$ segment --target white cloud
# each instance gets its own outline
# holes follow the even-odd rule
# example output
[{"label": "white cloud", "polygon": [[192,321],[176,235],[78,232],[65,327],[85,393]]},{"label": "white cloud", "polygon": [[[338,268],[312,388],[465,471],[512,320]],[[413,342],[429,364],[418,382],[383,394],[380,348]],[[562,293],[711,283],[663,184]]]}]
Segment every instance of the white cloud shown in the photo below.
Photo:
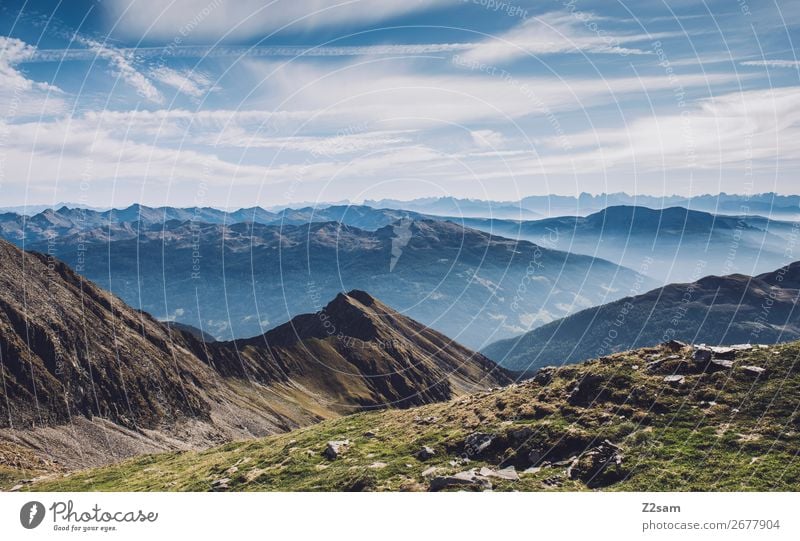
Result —
[{"label": "white cloud", "polygon": [[[700,101],[686,109],[684,114],[668,114],[642,118],[616,129],[593,130],[572,135],[568,138],[576,147],[595,148],[563,157],[551,157],[540,160],[531,170],[555,172],[595,172],[617,167],[632,167],[643,170],[657,170],[661,169],[684,170],[718,169],[730,166],[736,166],[748,170],[760,168],[775,168],[778,163],[800,159],[800,86],[731,93]],[[554,148],[560,142],[551,138],[548,143]]]},{"label": "white cloud", "polygon": [[486,149],[498,149],[503,146],[505,139],[501,133],[491,130],[485,129],[487,130],[474,130],[470,132],[471,137],[476,146]]},{"label": "white cloud", "polygon": [[[579,111],[600,105],[619,102],[628,96],[672,90],[674,82],[665,75],[605,78],[561,78],[534,76],[505,77],[500,71],[491,74],[461,66],[456,57],[453,67],[462,71],[423,72],[395,60],[370,60],[353,63],[343,67],[330,67],[292,63],[282,64],[250,59],[244,63],[268,91],[268,95],[253,104],[261,109],[275,109],[291,113],[307,112],[303,129],[339,129],[355,123],[379,124],[385,129],[418,129],[454,125],[466,125],[478,121],[490,121],[506,125],[529,115],[545,115],[566,111]],[[702,88],[736,79],[734,74],[697,74],[680,77],[684,89]]]},{"label": "white cloud", "polygon": [[335,134],[328,136],[301,136],[279,137],[250,132],[238,125],[233,125],[219,132],[196,140],[216,147],[249,148],[267,148],[282,151],[296,151],[308,153],[318,157],[330,157],[365,152],[377,149],[392,148],[413,143],[408,131],[393,130],[381,131],[368,131],[364,133],[344,134]]},{"label": "white cloud", "polygon": [[320,0],[279,0],[268,2],[261,0],[172,0],[168,3],[157,0],[110,0],[108,4],[109,26],[116,25],[121,33],[137,39],[144,37],[171,40],[178,38],[184,41],[206,42],[229,39],[233,40],[267,34],[288,27],[295,32],[321,27],[345,28],[384,20],[393,17],[443,6],[461,4],[459,0],[398,1],[394,0],[340,0],[336,2],[328,2]]},{"label": "white cloud", "polygon": [[123,51],[91,39],[79,36],[77,40],[88,47],[98,57],[107,60],[113,69],[113,73],[131,87],[142,97],[159,105],[164,102],[163,96],[147,77],[137,70],[135,66],[135,55],[129,50]]},{"label": "white cloud", "polygon": [[57,87],[45,82],[37,82],[30,79],[17,69],[18,65],[31,59],[35,54],[36,48],[18,39],[0,36],[0,117],[7,120],[17,117],[40,116],[48,116],[62,113],[67,108],[63,98],[63,92]]},{"label": "white cloud", "polygon": [[235,179],[246,184],[259,183],[264,177],[264,167],[226,161],[214,154],[212,148],[201,151],[161,146],[119,137],[113,131],[84,119],[63,119],[49,122],[34,122],[14,124],[0,124],[0,128],[9,134],[6,146],[7,156],[7,178],[16,183],[44,184],[57,187],[60,183],[74,186],[88,174],[104,183],[131,180],[159,185],[165,185],[175,181],[195,181],[202,179],[211,185],[228,183]]},{"label": "white cloud", "polygon": [[795,69],[800,68],[800,61],[792,60],[760,60],[756,61],[746,61],[740,62],[740,65],[747,66],[755,66],[779,68],[786,68]]},{"label": "white cloud", "polygon": [[488,38],[463,55],[468,62],[481,62],[485,63],[502,62],[529,55],[538,55],[581,52],[588,53],[609,53],[622,55],[639,54],[648,54],[648,51],[624,46],[626,44],[656,39],[655,35],[628,35],[610,32],[602,28],[603,22],[585,13],[550,12],[539,16],[527,19],[507,32]]},{"label": "white cloud", "polygon": [[201,97],[214,88],[214,83],[207,75],[193,70],[176,70],[165,66],[161,66],[150,71],[150,76],[157,81],[174,89],[181,93],[197,98]]}]

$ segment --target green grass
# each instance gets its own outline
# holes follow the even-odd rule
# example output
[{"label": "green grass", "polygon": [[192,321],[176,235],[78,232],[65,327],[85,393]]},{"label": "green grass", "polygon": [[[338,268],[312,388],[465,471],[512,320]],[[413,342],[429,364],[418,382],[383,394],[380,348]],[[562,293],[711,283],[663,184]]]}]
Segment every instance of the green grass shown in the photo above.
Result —
[{"label": "green grass", "polygon": [[[410,409],[357,414],[328,421],[284,434],[251,441],[232,443],[199,452],[181,452],[144,456],[106,467],[66,474],[26,485],[25,490],[60,491],[209,491],[219,479],[228,479],[226,490],[264,491],[427,490],[430,478],[421,474],[434,466],[440,476],[486,465],[495,469],[512,463],[520,473],[527,465],[531,448],[546,449],[551,463],[580,453],[607,439],[620,447],[624,458],[620,478],[599,487],[603,490],[694,491],[800,491],[800,423],[797,409],[800,404],[800,379],[795,363],[800,355],[800,343],[764,349],[754,349],[738,357],[733,369],[712,373],[687,373],[685,384],[674,388],[662,380],[672,367],[668,366],[658,374],[643,370],[649,356],[666,356],[658,347],[630,352],[558,370],[547,385],[530,381],[496,391],[459,398],[451,402]],[[519,481],[492,480],[493,490],[592,490],[583,480],[566,477],[566,466],[552,466],[521,476]],[[450,464],[464,453],[464,440],[471,432],[494,433],[501,445],[465,464]],[[587,373],[597,379],[588,404],[569,400],[569,394]],[[327,441],[349,439],[352,445],[340,458],[331,461],[321,456]],[[755,379],[741,371],[746,364],[769,368],[769,377]],[[423,462],[414,456],[423,444],[435,448],[436,457]],[[526,427],[529,431],[520,442],[513,437]]]}]

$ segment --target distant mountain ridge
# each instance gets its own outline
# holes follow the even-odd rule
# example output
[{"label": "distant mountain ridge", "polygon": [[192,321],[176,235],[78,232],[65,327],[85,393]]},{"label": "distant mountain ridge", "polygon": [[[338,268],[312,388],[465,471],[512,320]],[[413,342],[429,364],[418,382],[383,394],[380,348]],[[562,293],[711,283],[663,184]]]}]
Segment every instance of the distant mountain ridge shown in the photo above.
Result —
[{"label": "distant mountain ridge", "polygon": [[[199,328],[220,340],[258,335],[296,315],[320,310],[322,300],[353,289],[368,291],[409,316],[475,349],[493,340],[520,334],[537,322],[544,323],[580,309],[624,296],[630,284],[638,280],[636,273],[603,260],[556,251],[533,244],[497,237],[442,220],[405,220],[370,231],[332,221],[279,226],[248,223],[223,225],[172,221],[118,238],[78,233],[29,244],[29,248],[50,253],[77,267],[83,274],[135,306],[166,320],[172,320]],[[643,278],[644,287],[658,285]]]},{"label": "distant mountain ridge", "polygon": [[11,212],[0,214],[0,235],[7,240],[20,246],[24,243],[35,243],[58,237],[81,234],[94,238],[117,240],[136,237],[141,231],[156,231],[172,222],[197,224],[230,225],[241,223],[252,223],[281,226],[298,225],[315,222],[336,222],[370,230],[374,230],[404,219],[424,219],[423,215],[408,211],[389,209],[375,209],[364,206],[335,206],[315,208],[308,207],[271,212],[258,207],[245,208],[230,212],[208,207],[183,208],[167,207],[154,208],[136,204],[123,209],[100,211],[88,209],[63,207],[56,209],[46,209],[31,216],[22,215]]},{"label": "distant mountain ridge", "polygon": [[484,348],[483,353],[504,366],[519,370],[536,369],[544,365],[572,363],[621,351],[650,346],[674,339],[690,343],[725,344],[748,343],[776,343],[800,339],[800,309],[796,308],[800,297],[800,262],[794,262],[777,270],[753,277],[737,274],[725,276],[708,276],[691,283],[670,285],[639,295],[585,310],[538,328],[518,338],[500,341]]},{"label": "distant mountain ridge", "polygon": [[649,262],[647,275],[663,284],[698,279],[697,267],[702,274],[728,274],[736,272],[751,274],[765,272],[784,264],[785,245],[800,232],[796,223],[772,220],[759,216],[734,216],[718,215],[677,207],[654,209],[638,206],[612,206],[587,216],[568,216],[531,221],[488,220],[467,218],[462,221],[466,226],[512,238],[517,238],[537,242],[547,242],[549,247],[599,257],[630,268],[640,269],[643,262]]}]

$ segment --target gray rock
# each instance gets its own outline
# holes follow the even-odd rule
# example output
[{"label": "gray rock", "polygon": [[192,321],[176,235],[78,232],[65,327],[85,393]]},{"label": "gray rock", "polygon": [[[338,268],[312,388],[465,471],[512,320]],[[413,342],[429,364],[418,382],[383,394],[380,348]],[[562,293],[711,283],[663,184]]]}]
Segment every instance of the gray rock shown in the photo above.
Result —
[{"label": "gray rock", "polygon": [[754,366],[750,365],[748,366],[743,366],[742,369],[743,372],[748,375],[758,377],[763,375],[766,373],[766,369],[762,367]]},{"label": "gray rock", "polygon": [[491,447],[496,438],[495,434],[475,432],[477,433],[470,434],[465,440],[465,452],[470,456],[480,456]]},{"label": "gray rock", "polygon": [[669,340],[661,345],[666,349],[675,352],[679,351],[685,347],[687,347],[686,343],[676,340]]},{"label": "gray rock", "polygon": [[712,359],[713,353],[711,349],[705,346],[695,346],[692,357],[695,362],[700,363],[707,363]]},{"label": "gray rock", "polygon": [[422,461],[428,460],[436,455],[436,450],[428,446],[423,446],[416,454],[417,458]]},{"label": "gray rock", "polygon": [[326,446],[325,450],[323,451],[323,455],[330,460],[335,460],[348,448],[350,444],[349,440],[336,440],[334,441],[329,441]]},{"label": "gray rock", "polygon": [[477,488],[483,490],[487,490],[492,488],[491,482],[483,476],[476,474],[475,469],[460,472],[450,476],[446,476],[434,477],[430,482],[430,491],[436,491],[448,488],[462,487]]},{"label": "gray rock", "polygon": [[429,477],[431,476],[438,471],[439,468],[438,468],[434,466],[428,468],[422,472],[422,476],[425,477]]},{"label": "gray rock", "polygon": [[498,470],[494,470],[490,468],[486,467],[482,467],[479,472],[479,475],[486,477],[493,477],[506,480],[515,481],[519,481],[519,476],[513,466],[509,466],[509,467]]},{"label": "gray rock", "polygon": [[[675,361],[681,359],[681,355],[671,355],[666,357],[657,359],[647,363],[645,366],[646,370],[652,372],[656,371],[661,368],[664,363],[671,361]],[[680,364],[686,363],[688,361],[684,361]]]},{"label": "gray rock", "polygon": [[547,385],[551,382],[554,375],[557,369],[555,366],[547,366],[538,370],[533,379],[533,380],[541,385]]},{"label": "gray rock", "polygon": [[217,479],[212,482],[211,491],[224,491],[230,489],[228,484],[231,480],[228,478],[220,478],[222,479]]},{"label": "gray rock", "polygon": [[623,458],[620,448],[608,440],[604,440],[601,444],[582,453],[567,470],[567,477],[584,481],[591,488],[609,485],[623,479],[626,472],[622,469]]},{"label": "gray rock", "polygon": [[711,367],[719,369],[731,369],[733,366],[733,360],[727,360],[715,358],[710,362]]},{"label": "gray rock", "polygon": [[715,346],[709,347],[712,351],[714,359],[734,360],[737,350],[732,347]]}]

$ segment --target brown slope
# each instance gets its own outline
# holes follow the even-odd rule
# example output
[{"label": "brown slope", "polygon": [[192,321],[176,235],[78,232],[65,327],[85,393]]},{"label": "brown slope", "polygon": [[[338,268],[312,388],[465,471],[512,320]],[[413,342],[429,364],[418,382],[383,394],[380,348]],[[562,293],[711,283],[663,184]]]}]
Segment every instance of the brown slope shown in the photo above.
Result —
[{"label": "brown slope", "polygon": [[[336,298],[323,312],[329,323],[322,324],[318,314],[301,316],[259,338],[233,343],[206,344],[133,309],[46,255],[24,252],[0,240],[0,452],[7,443],[28,448],[69,467],[99,464],[134,454],[180,447],[202,447],[213,443],[283,431],[365,407],[416,405],[445,399],[469,389],[506,384],[508,376],[487,359],[402,316],[362,292]],[[334,336],[326,335],[330,321],[338,329]]]},{"label": "brown slope", "polygon": [[0,349],[4,399],[0,427],[31,427],[65,423],[75,416],[99,416],[128,427],[154,428],[166,419],[209,418],[210,408],[207,393],[214,390],[214,372],[177,342],[172,341],[165,327],[147,315],[132,309],[71,271],[67,266],[42,254],[22,252],[8,243],[0,242]]},{"label": "brown slope", "polygon": [[291,380],[326,400],[326,406],[342,412],[365,407],[405,407],[449,399],[463,393],[511,383],[511,376],[488,359],[454,342],[445,336],[399,313],[362,291],[354,290],[347,294],[340,294],[318,313],[301,315],[259,337],[244,340],[203,345],[206,354],[213,358],[217,369],[228,376],[248,378],[268,384],[274,381]]}]

